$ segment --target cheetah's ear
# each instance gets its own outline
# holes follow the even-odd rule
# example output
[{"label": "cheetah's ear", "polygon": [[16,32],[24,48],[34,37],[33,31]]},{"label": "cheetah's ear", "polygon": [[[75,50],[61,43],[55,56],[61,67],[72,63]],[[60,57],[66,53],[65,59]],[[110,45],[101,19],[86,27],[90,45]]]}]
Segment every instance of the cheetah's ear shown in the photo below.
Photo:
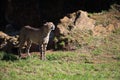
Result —
[{"label": "cheetah's ear", "polygon": [[44,26],[48,26],[48,22],[47,21],[44,25]]}]

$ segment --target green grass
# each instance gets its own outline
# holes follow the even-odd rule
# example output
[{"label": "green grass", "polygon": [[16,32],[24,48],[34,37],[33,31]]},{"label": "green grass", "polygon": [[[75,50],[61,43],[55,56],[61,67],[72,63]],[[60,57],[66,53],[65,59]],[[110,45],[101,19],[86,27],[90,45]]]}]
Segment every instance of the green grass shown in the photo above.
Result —
[{"label": "green grass", "polygon": [[[0,60],[0,80],[119,80],[120,78],[120,71],[119,66],[120,68],[120,62],[111,63],[113,62],[111,62],[98,64],[92,63],[85,63],[87,57],[89,60],[89,56],[87,54],[83,54],[76,51],[74,52],[70,52],[58,51],[56,52],[51,52],[52,54],[47,53],[47,60],[45,61],[40,60],[38,56],[34,55],[34,56],[30,58],[28,57],[25,59],[19,59],[11,60],[11,57],[8,61],[8,58],[7,60]],[[2,59],[3,55],[7,53],[1,52],[1,56],[0,54],[1,59]],[[16,57],[12,54],[8,56],[14,57],[12,56]]]}]

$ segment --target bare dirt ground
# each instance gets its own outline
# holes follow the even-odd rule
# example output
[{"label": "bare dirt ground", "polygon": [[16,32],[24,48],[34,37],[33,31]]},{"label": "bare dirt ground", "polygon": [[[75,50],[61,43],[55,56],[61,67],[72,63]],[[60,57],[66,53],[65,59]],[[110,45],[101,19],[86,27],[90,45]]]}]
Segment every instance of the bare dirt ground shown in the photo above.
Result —
[{"label": "bare dirt ground", "polygon": [[[105,54],[96,55],[96,56],[89,53],[85,53],[86,56],[87,54],[86,59],[88,59],[89,63],[97,64],[104,63],[112,63],[113,62],[114,63],[119,61],[114,54],[110,54],[104,53]],[[47,53],[45,54],[51,54],[49,55],[56,54],[57,54],[58,51],[49,50],[45,52]],[[32,57],[34,55],[38,56],[39,59],[40,53],[38,52],[31,52]],[[24,54],[21,54],[22,58],[26,58],[29,57],[26,53],[22,53]],[[81,55],[79,58],[82,58],[77,60],[79,60],[83,59]],[[80,53],[76,53],[77,52],[79,51],[75,51],[75,53],[78,54],[82,54]],[[68,51],[63,51],[66,52]],[[79,57],[77,57],[77,58],[78,58]]]}]

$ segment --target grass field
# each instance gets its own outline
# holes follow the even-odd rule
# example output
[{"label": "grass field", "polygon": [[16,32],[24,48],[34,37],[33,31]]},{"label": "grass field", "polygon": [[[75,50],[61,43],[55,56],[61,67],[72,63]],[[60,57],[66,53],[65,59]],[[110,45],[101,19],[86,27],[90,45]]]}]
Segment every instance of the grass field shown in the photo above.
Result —
[{"label": "grass field", "polygon": [[[120,80],[120,30],[116,31],[108,37],[101,39],[92,38],[88,39],[89,43],[88,45],[81,48],[75,51],[47,51],[47,56],[46,54],[47,60],[44,61],[40,60],[38,55],[34,52],[32,55],[32,57],[27,57],[23,59],[18,59],[16,56],[16,55],[4,53],[5,52],[0,52],[0,80]],[[98,47],[97,45],[98,41],[100,43]]]},{"label": "grass field", "polygon": [[[93,56],[85,54],[82,54],[76,51],[74,52],[68,52],[58,51],[56,52],[48,52],[47,56],[47,60],[45,61],[41,61],[37,55],[32,55],[32,57],[28,57],[25,59],[16,59],[14,55],[5,56],[6,60],[0,60],[0,80],[119,80],[120,78],[120,61],[113,59],[115,58],[109,57],[103,57],[109,59],[98,58],[98,56]],[[3,54],[4,55],[6,53],[1,52],[1,54]],[[14,57],[14,60],[13,58],[11,57]],[[53,54],[48,54],[51,53]],[[11,59],[12,58],[12,61]]]}]

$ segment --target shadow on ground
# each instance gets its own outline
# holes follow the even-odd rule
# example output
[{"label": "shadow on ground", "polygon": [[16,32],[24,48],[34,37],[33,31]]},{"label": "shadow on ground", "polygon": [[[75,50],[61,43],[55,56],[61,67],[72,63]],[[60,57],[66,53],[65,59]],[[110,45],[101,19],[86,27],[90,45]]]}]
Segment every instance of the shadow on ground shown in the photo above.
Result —
[{"label": "shadow on ground", "polygon": [[1,60],[9,61],[13,61],[18,60],[18,59],[16,55],[10,54],[5,53],[2,58]]}]

